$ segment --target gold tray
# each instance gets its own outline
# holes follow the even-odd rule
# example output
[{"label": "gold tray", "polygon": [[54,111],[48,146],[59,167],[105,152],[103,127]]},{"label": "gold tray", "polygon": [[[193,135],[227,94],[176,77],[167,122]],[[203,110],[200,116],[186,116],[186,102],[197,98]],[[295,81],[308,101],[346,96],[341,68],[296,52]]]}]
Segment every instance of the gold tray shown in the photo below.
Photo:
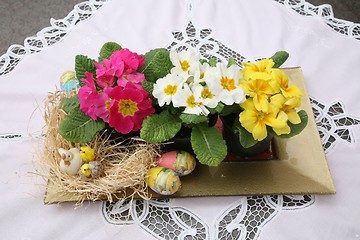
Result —
[{"label": "gold tray", "polygon": [[[232,161],[224,162],[218,167],[210,167],[198,164],[195,170],[192,174],[181,178],[182,186],[180,191],[170,196],[171,198],[184,197],[228,196],[241,195],[258,195],[281,194],[301,195],[310,194],[335,194],[336,190],[331,176],[316,124],[313,114],[311,104],[308,96],[303,78],[301,67],[283,69],[289,77],[290,83],[295,84],[306,93],[303,99],[302,109],[306,111],[309,117],[308,124],[301,134],[289,139],[274,138],[274,143],[276,158],[272,160]],[[73,193],[59,193],[49,181],[44,201],[47,204],[59,202],[74,201],[80,200],[77,195]],[[165,198],[165,196],[161,196],[151,191],[153,198]]]}]

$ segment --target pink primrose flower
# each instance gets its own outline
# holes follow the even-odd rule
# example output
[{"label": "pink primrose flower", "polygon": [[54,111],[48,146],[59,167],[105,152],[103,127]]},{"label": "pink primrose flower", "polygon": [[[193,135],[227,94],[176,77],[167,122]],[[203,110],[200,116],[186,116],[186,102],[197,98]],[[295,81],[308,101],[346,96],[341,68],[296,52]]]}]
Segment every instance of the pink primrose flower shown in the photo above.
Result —
[{"label": "pink primrose flower", "polygon": [[78,97],[80,101],[80,110],[90,117],[94,120],[98,119],[95,113],[95,107],[94,103],[96,98],[98,94],[96,90],[95,83],[93,78],[93,74],[89,72],[84,73],[86,77],[80,80],[86,84],[80,88],[78,93]]},{"label": "pink primrose flower", "polygon": [[136,70],[144,65],[144,57],[141,56],[134,52],[131,52],[129,49],[125,48],[117,51],[116,51],[111,55],[110,60],[113,61],[120,59],[124,62],[124,73],[127,74],[135,72]]},{"label": "pink primrose flower", "polygon": [[109,94],[112,90],[112,88],[110,87],[106,87],[103,92],[99,93],[98,94],[94,100],[95,109],[94,111],[96,116],[101,118],[105,122],[109,122],[110,110],[110,109],[114,102],[112,100],[109,96]]},{"label": "pink primrose flower", "polygon": [[112,100],[112,103],[110,109],[109,125],[119,132],[123,134],[127,134],[132,131],[136,131],[140,129],[143,121],[145,118],[155,112],[155,110],[152,106],[152,101],[149,94],[143,89],[138,88],[134,83],[128,82],[125,87],[117,86],[113,88],[109,95]]},{"label": "pink primrose flower", "polygon": [[100,87],[104,88],[109,86],[112,87],[114,83],[114,78],[115,76],[119,78],[123,75],[124,69],[124,63],[121,59],[117,58],[113,59],[103,59],[103,64],[102,64],[98,62],[94,62],[96,69],[97,83]]},{"label": "pink primrose flower", "polygon": [[133,72],[134,73],[127,74],[123,74],[122,77],[117,80],[117,85],[119,86],[123,86],[123,87],[129,82],[131,82],[135,84],[138,88],[142,88],[141,83],[141,82],[145,80],[145,77],[143,73]]}]

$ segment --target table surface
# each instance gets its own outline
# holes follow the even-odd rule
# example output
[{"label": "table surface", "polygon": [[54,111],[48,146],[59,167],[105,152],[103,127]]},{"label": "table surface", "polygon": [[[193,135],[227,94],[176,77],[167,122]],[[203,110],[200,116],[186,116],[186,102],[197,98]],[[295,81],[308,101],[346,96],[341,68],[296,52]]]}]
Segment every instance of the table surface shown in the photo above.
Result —
[{"label": "table surface", "polygon": [[[64,19],[52,20],[51,26],[40,31],[37,36],[26,38],[24,45],[12,45],[6,55],[0,56],[0,111],[0,151],[3,163],[0,178],[0,189],[3,194],[0,200],[0,231],[2,239],[135,239],[350,239],[360,239],[359,208],[360,163],[359,159],[360,143],[360,83],[360,24],[334,18],[328,5],[315,6],[304,1],[242,0],[207,1],[203,0],[173,1],[145,1],[140,4],[130,1],[89,1],[78,4]],[[154,48],[165,47],[174,48],[184,45],[200,51],[205,49],[207,54],[224,60],[230,55],[242,61],[267,57],[279,50],[286,50],[291,54],[284,67],[301,66],[324,150],[337,191],[336,195],[286,195],[215,197],[174,199],[84,203],[83,207],[77,207],[72,203],[43,205],[46,181],[33,174],[36,168],[37,154],[36,147],[41,139],[41,130],[44,124],[41,109],[43,99],[58,86],[61,73],[74,68],[74,55],[81,54],[96,58],[102,43],[112,40],[136,52],[143,53]]]}]

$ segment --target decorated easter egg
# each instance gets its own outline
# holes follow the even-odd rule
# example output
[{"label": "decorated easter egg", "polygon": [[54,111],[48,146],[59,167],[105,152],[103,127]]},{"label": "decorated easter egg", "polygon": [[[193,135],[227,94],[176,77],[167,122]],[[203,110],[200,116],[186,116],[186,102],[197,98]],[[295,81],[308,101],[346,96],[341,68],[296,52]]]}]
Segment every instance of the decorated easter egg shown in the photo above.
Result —
[{"label": "decorated easter egg", "polygon": [[71,91],[75,90],[79,88],[79,82],[76,78],[76,73],[73,71],[67,71],[63,73],[60,78],[60,85],[61,89],[65,90],[66,91]]},{"label": "decorated easter egg", "polygon": [[188,175],[190,173],[194,170],[196,165],[196,161],[194,157],[189,153],[184,151],[172,151],[164,154],[159,157],[158,162],[158,166],[160,166],[168,168],[174,171],[177,175],[182,176]]},{"label": "decorated easter egg", "polygon": [[146,181],[149,187],[155,192],[162,195],[170,195],[178,191],[181,185],[180,179],[179,176],[177,176],[175,172],[170,169],[162,167],[153,167],[148,170],[148,176],[146,179]]}]

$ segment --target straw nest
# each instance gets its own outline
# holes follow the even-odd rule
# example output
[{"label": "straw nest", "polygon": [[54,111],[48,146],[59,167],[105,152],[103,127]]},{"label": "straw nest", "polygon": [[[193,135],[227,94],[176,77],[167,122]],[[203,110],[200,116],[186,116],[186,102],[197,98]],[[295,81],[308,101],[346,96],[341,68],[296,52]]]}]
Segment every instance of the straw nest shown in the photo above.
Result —
[{"label": "straw nest", "polygon": [[120,198],[133,198],[135,195],[148,200],[149,196],[145,181],[145,177],[148,169],[155,164],[155,160],[159,154],[159,147],[157,146],[148,144],[140,139],[133,138],[125,143],[110,139],[106,131],[99,133],[92,141],[82,145],[89,146],[95,150],[96,160],[100,162],[103,168],[103,172],[101,176],[95,179],[85,179],[79,176],[71,176],[64,173],[59,170],[59,165],[61,158],[58,149],[61,148],[69,149],[75,147],[80,147],[80,144],[71,143],[60,136],[57,131],[58,125],[67,114],[59,108],[59,104],[62,98],[69,95],[61,91],[58,91],[53,93],[49,93],[48,97],[45,101],[44,117],[46,124],[44,131],[44,140],[39,148],[40,152],[39,157],[39,163],[43,171],[47,171],[48,174],[41,175],[49,180],[56,192],[60,201],[66,201],[68,195],[76,195],[76,199],[81,203],[85,200],[89,200],[93,201],[106,199],[110,201]]}]

